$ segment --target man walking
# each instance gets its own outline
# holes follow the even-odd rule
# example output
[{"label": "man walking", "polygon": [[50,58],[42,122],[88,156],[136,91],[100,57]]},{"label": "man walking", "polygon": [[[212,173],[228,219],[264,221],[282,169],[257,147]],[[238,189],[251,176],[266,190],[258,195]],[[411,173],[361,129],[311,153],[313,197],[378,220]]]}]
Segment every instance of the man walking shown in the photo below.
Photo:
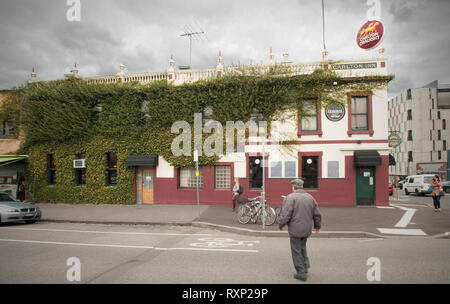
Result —
[{"label": "man walking", "polygon": [[321,226],[321,215],[318,208],[318,205],[314,198],[303,190],[304,181],[300,179],[295,180],[291,181],[293,193],[289,194],[285,199],[282,206],[282,210],[279,216],[279,227],[281,231],[285,225],[288,225],[288,230],[290,237],[290,241],[293,263],[296,270],[294,277],[299,280],[306,281],[307,277],[308,269],[310,265],[307,253],[306,246],[307,239],[312,233],[312,224],[314,220],[314,228],[317,234],[319,233]]}]

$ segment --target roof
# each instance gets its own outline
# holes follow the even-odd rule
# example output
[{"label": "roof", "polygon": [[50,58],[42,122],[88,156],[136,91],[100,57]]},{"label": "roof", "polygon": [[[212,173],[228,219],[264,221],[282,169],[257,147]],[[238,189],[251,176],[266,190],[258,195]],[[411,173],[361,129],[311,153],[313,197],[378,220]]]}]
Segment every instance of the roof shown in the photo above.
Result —
[{"label": "roof", "polygon": [[28,156],[22,155],[7,155],[3,156],[0,156],[0,166],[2,166],[10,164],[16,162],[21,161],[28,158]]},{"label": "roof", "polygon": [[141,166],[156,167],[158,164],[158,155],[130,155],[125,161],[127,166]]}]

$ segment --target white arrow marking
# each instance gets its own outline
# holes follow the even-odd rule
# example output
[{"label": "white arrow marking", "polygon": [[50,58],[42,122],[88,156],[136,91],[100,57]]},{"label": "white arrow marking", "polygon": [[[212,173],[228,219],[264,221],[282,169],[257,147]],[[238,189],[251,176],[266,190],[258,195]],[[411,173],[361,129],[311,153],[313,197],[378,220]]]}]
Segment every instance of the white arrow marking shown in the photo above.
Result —
[{"label": "white arrow marking", "polygon": [[406,212],[402,217],[399,222],[395,225],[395,227],[400,228],[406,228],[410,222],[412,218],[417,210],[415,209],[398,206],[395,206],[398,208],[406,211]]}]

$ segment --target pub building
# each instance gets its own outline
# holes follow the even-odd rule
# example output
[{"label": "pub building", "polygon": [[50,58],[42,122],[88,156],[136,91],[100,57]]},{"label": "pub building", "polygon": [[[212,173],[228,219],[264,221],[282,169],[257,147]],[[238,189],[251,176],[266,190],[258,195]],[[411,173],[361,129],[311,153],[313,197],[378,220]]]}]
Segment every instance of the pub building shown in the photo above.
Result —
[{"label": "pub building", "polygon": [[[296,178],[303,178],[305,190],[316,199],[320,206],[385,206],[389,205],[388,186],[388,169],[389,163],[387,90],[385,85],[371,93],[347,92],[347,104],[319,107],[316,101],[302,100],[303,111],[301,117],[295,113],[286,113],[286,119],[278,122],[272,121],[272,132],[264,145],[256,138],[251,137],[246,141],[244,151],[226,154],[213,166],[199,167],[199,189],[200,205],[231,205],[232,190],[235,178],[239,178],[240,183],[244,189],[243,197],[255,197],[260,195],[263,183],[263,169],[267,202],[273,205],[281,205],[283,196],[292,192],[290,181]],[[176,168],[159,155],[129,155],[125,163],[134,173],[134,195],[136,204],[197,204],[196,170],[192,168]],[[120,65],[120,71],[117,75],[97,77],[81,77],[77,68],[72,71],[82,78],[89,84],[137,81],[143,83],[164,79],[175,85],[225,75],[235,75],[239,78],[239,70],[233,67],[225,67],[220,53],[216,69],[196,70],[175,70],[174,58],[170,58],[170,67],[166,72],[156,73],[126,74],[124,65]],[[288,54],[285,50],[281,64],[288,66],[293,75],[309,74],[320,68],[333,69],[340,77],[349,79],[368,76],[388,76],[387,60],[381,50],[377,59],[330,62],[325,55],[322,61],[305,63],[293,63],[288,60]],[[271,49],[268,65],[257,67],[264,71],[276,64]],[[111,183],[117,182],[117,166],[111,165]],[[79,164],[89,166],[89,158]],[[284,141],[275,141],[280,135]],[[263,163],[263,148],[265,159]],[[257,114],[253,119],[258,119]]]},{"label": "pub building", "polygon": [[[306,191],[315,197],[320,206],[385,206],[389,204],[388,187],[388,168],[389,164],[387,88],[374,90],[373,95],[348,92],[348,106],[332,105],[326,108],[321,108],[316,105],[303,112],[303,116],[297,119],[298,115],[287,115],[291,118],[281,122],[272,122],[272,129],[276,129],[281,136],[289,139],[289,144],[279,144],[270,137],[265,147],[266,165],[263,169],[262,153],[263,147],[261,141],[249,139],[245,145],[245,152],[226,154],[213,166],[199,167],[199,181],[200,203],[207,205],[230,205],[232,190],[236,176],[244,189],[244,197],[260,196],[264,169],[266,195],[268,203],[279,206],[282,202],[281,196],[291,193],[290,180],[297,178],[304,178]],[[135,171],[135,199],[137,204],[197,204],[196,182],[196,170],[192,168],[174,168],[163,157],[156,155],[131,155],[125,163]],[[287,51],[283,54],[282,64],[288,65],[297,75],[310,73],[317,68],[326,67],[334,70],[342,77],[348,78],[366,76],[388,76],[387,61],[381,49],[380,57],[372,60],[342,61],[335,64],[325,58],[322,62],[302,63],[289,63]],[[123,82],[135,80],[143,83],[156,79],[166,79],[176,85],[202,78],[212,70],[175,70],[173,56],[170,61],[170,67],[166,73],[126,75],[122,67],[119,76]],[[215,72],[216,77],[229,73],[239,75],[234,68],[225,68],[220,54]],[[90,83],[102,83],[115,82],[115,76],[85,78]],[[271,49],[269,56],[269,66],[275,64]],[[309,101],[303,101],[305,108]]]}]

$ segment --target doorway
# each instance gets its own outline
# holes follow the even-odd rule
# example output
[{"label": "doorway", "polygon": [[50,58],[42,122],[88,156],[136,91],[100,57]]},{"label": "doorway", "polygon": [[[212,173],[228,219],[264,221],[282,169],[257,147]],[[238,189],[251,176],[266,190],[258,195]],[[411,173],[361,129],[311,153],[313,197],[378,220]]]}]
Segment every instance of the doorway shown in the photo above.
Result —
[{"label": "doorway", "polygon": [[357,206],[375,206],[375,193],[376,188],[375,179],[375,167],[367,167],[365,168],[356,168],[356,202]]},{"label": "doorway", "polygon": [[155,172],[155,168],[137,168],[137,202],[144,204],[154,204],[154,190]]}]

